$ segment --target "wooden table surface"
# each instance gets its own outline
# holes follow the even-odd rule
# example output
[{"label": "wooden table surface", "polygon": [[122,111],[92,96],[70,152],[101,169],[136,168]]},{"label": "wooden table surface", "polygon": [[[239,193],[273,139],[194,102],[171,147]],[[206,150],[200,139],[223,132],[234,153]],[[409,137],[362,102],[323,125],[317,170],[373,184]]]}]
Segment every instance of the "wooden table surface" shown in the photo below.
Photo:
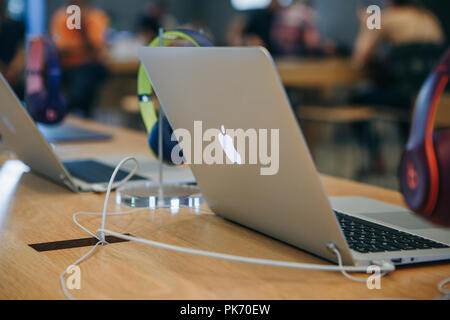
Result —
[{"label": "wooden table surface", "polygon": [[[345,86],[353,85],[364,77],[364,73],[353,65],[351,59],[347,58],[330,57],[324,58],[284,58],[276,59],[275,62],[282,81],[285,86],[301,88],[312,88],[329,89],[340,85]],[[135,75],[138,69],[139,61],[120,62],[109,59],[106,64],[113,75]]]},{"label": "wooden table surface", "polygon": [[293,59],[285,58],[276,60],[276,65],[282,81],[284,85],[288,87],[305,88],[314,88],[330,90],[339,86],[350,86],[360,81],[364,78],[364,72],[353,65],[351,59],[347,58],[337,58]]},{"label": "wooden table surface", "polygon": [[[133,243],[120,243],[98,248],[94,255],[81,264],[81,290],[70,291],[76,298],[85,299],[364,299],[397,298],[430,299],[438,297],[437,283],[450,276],[449,264],[440,264],[403,268],[382,279],[382,290],[370,290],[362,283],[350,281],[337,272],[295,270],[244,264],[182,254]],[[87,252],[90,248],[78,248],[40,253],[31,248],[28,244],[82,238],[88,235],[73,223],[72,214],[78,211],[101,211],[104,194],[74,194],[66,189],[33,174],[24,172],[16,162],[6,161],[2,158],[0,170],[0,299],[64,299],[58,276],[71,264]],[[164,211],[145,211],[127,216],[108,218],[107,227],[115,231],[182,246],[246,256],[310,263],[327,264],[319,258],[224,220],[212,214],[195,214],[186,210],[174,215]],[[109,132],[116,136],[111,142],[65,144],[56,146],[56,152],[64,157],[125,153],[147,153],[146,137],[141,133],[87,122],[70,118],[71,123]],[[396,192],[335,178],[323,176],[323,181],[330,196],[342,196],[355,195],[366,196],[396,204],[402,205],[401,196]],[[94,231],[100,227],[101,222],[99,217],[80,217],[81,223]],[[110,210],[124,210],[115,205],[111,198]]]}]

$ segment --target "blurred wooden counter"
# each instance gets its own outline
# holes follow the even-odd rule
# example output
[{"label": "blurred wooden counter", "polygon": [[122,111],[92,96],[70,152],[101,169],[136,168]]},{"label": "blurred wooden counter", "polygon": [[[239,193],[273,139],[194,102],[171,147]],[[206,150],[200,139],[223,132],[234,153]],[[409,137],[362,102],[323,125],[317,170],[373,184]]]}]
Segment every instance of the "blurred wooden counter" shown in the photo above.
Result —
[{"label": "blurred wooden counter", "polygon": [[[449,264],[438,264],[401,269],[382,279],[382,290],[368,290],[364,284],[350,281],[337,272],[329,272],[285,269],[252,265],[193,256],[157,249],[134,243],[118,243],[99,248],[93,256],[80,265],[82,289],[70,291],[75,297],[83,299],[306,299],[365,299],[398,298],[431,299],[438,296],[437,283],[450,276]],[[64,299],[58,277],[68,266],[87,252],[89,248],[78,248],[40,253],[31,248],[29,244],[82,238],[88,235],[72,222],[73,213],[79,211],[101,211],[105,194],[74,194],[64,188],[35,175],[24,171],[20,163],[8,161],[3,157],[0,168],[0,299]],[[323,260],[302,251],[209,214],[196,215],[185,210],[175,215],[161,211],[136,213],[129,216],[110,217],[106,223],[109,229],[176,245],[246,256],[310,263],[327,264]],[[64,158],[75,154],[82,156],[124,153],[143,153],[148,148],[145,135],[141,133],[70,118],[70,123],[114,134],[114,140],[101,143],[83,143],[56,145],[56,152]],[[399,193],[340,179],[324,176],[323,181],[329,194],[333,196],[360,195],[402,205],[402,199]],[[80,222],[92,231],[100,227],[101,219],[97,217],[80,217]],[[110,210],[121,210],[115,205],[112,195]]]},{"label": "blurred wooden counter", "polygon": [[333,89],[339,86],[349,86],[353,85],[364,78],[364,73],[360,70],[353,66],[351,60],[346,58],[319,58],[315,59],[280,59],[276,60],[276,65],[281,78],[284,85],[288,87],[303,88]]},{"label": "blurred wooden counter", "polygon": [[[359,81],[364,77],[364,73],[352,65],[351,59],[347,58],[285,58],[281,59],[276,59],[275,63],[283,83],[287,86],[301,88],[317,88],[330,87],[342,85],[351,85]],[[136,75],[139,65],[139,61],[120,62],[111,59],[107,62],[107,66],[113,75]]]}]

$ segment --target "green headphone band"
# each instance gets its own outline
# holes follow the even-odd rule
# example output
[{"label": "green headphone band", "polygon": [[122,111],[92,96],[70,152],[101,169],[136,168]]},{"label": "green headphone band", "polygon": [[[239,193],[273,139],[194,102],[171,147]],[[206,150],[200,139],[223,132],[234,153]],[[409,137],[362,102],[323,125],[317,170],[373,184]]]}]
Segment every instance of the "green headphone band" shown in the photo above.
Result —
[{"label": "green headphone band", "polygon": [[[149,134],[158,120],[153,99],[153,89],[144,67],[141,62],[138,72],[138,80],[137,89],[140,111],[147,131]],[[163,33],[163,46],[169,46],[174,40],[186,40],[188,41],[197,47],[201,47],[212,46],[211,41],[203,35],[193,30],[178,29],[174,30],[170,30]],[[159,35],[149,44],[149,47],[160,47]]]}]

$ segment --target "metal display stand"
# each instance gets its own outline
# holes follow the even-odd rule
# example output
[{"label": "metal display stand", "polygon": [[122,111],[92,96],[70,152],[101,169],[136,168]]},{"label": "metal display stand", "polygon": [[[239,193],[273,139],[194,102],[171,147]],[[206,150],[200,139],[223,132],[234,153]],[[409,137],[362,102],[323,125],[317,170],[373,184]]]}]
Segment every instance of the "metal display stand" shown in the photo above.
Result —
[{"label": "metal display stand", "polygon": [[[197,186],[193,185],[179,183],[164,183],[163,150],[163,118],[164,116],[163,107],[160,102],[159,113],[159,119],[158,123],[159,127],[159,148],[158,152],[159,158],[159,175],[158,182],[146,181],[142,181],[128,182],[117,190],[116,195],[116,203],[136,208],[169,208],[175,211],[182,207],[188,207],[192,209],[199,209],[201,205],[204,201],[201,195],[201,191]],[[163,48],[164,35],[164,31],[161,27],[159,30],[159,46]]]}]

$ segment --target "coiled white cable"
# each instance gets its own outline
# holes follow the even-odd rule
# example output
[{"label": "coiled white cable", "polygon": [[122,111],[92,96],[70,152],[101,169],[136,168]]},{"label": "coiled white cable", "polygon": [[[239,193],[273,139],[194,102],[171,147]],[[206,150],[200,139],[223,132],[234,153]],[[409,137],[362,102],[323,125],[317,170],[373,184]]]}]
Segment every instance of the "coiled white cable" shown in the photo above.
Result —
[{"label": "coiled white cable", "polygon": [[[116,167],[110,179],[108,186],[104,204],[102,219],[102,229],[104,229],[105,228],[106,220],[107,209],[109,201],[110,195],[112,189],[114,184],[115,178],[118,172],[125,163],[129,161],[134,161],[136,166],[135,167],[129,175],[118,184],[115,186],[118,187],[124,184],[132,178],[138,170],[139,168],[139,163],[136,158],[132,157],[128,157],[124,159],[116,166]],[[105,241],[104,232],[103,234],[102,232],[101,239],[104,243]]]},{"label": "coiled white cable", "polygon": [[[349,266],[344,266],[342,262],[342,257],[337,247],[331,243],[327,244],[328,248],[336,254],[338,261],[338,266],[309,264],[254,258],[219,253],[193,249],[172,245],[125,235],[112,231],[106,229],[106,217],[110,215],[124,215],[150,209],[135,209],[122,212],[108,213],[107,211],[110,194],[113,186],[120,185],[128,181],[138,171],[138,162],[134,157],[129,157],[124,159],[118,164],[113,173],[109,182],[102,213],[77,212],[73,215],[73,219],[76,225],[98,240],[97,244],[82,257],[73,263],[71,266],[78,265],[94,253],[100,244],[106,245],[105,235],[109,235],[121,239],[149,245],[151,246],[183,253],[209,257],[214,258],[246,263],[280,267],[326,271],[338,271],[343,273],[343,275],[352,280],[366,283],[366,279],[351,276],[346,272],[361,272],[366,273],[367,267]],[[80,224],[77,220],[77,215],[91,215],[102,216],[102,224],[101,228],[97,230],[95,234]],[[135,161],[136,167],[129,176],[117,184],[114,184],[115,178],[121,167],[128,161]],[[68,299],[75,299],[68,291],[63,277],[68,273],[69,267],[60,276],[61,285],[64,293]],[[395,270],[394,264],[386,263],[379,267],[382,275]]]}]

